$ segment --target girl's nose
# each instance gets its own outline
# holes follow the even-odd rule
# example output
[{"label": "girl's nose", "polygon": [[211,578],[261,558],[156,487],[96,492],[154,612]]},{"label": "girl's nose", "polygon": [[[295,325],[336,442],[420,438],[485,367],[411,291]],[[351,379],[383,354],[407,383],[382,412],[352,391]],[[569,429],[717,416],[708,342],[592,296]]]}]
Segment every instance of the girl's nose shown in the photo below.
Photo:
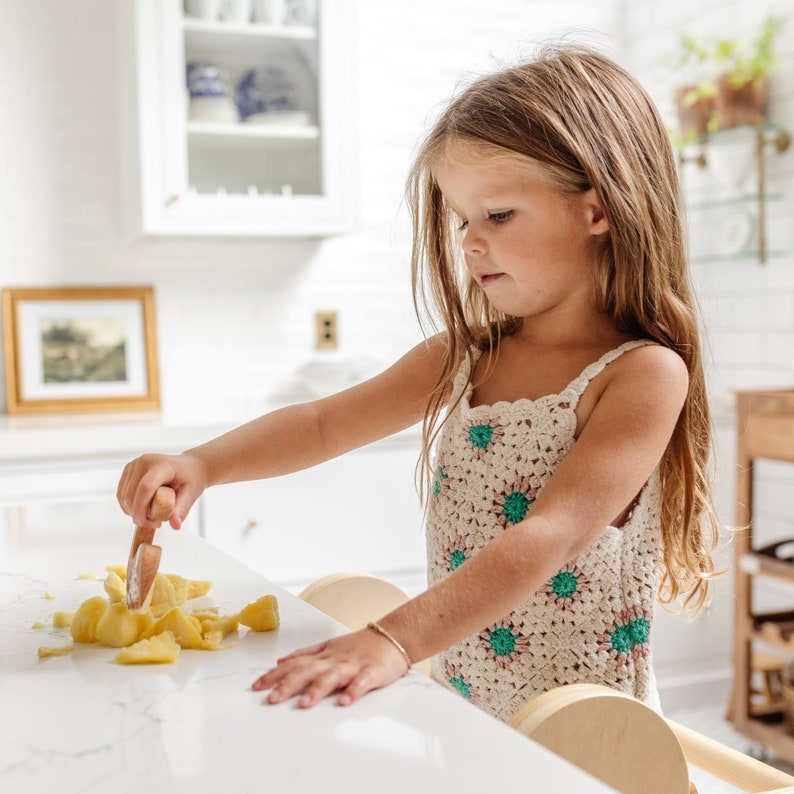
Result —
[{"label": "girl's nose", "polygon": [[469,224],[466,229],[465,235],[463,241],[463,249],[465,254],[470,255],[482,255],[485,251],[486,247],[484,238]]}]

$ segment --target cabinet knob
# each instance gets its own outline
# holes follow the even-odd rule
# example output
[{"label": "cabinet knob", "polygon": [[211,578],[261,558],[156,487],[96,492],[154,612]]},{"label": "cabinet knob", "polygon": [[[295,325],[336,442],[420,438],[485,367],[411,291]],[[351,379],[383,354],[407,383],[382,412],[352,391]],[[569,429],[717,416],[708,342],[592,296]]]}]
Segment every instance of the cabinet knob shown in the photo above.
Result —
[{"label": "cabinet knob", "polygon": [[247,521],[247,522],[243,528],[242,533],[243,537],[246,537],[259,527],[259,520],[252,518]]}]

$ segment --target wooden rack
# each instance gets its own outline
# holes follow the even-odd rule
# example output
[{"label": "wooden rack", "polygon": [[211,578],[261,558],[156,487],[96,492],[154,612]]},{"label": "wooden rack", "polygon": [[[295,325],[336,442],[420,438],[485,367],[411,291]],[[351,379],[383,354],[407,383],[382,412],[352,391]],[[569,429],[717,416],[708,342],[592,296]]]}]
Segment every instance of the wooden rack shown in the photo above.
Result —
[{"label": "wooden rack", "polygon": [[744,527],[734,538],[735,560],[734,681],[728,716],[737,730],[789,761],[794,763],[794,736],[783,718],[782,703],[760,706],[752,700],[751,678],[754,643],[760,642],[794,658],[794,611],[767,613],[755,612],[752,585],[755,577],[767,577],[791,583],[794,604],[794,562],[781,560],[753,545],[753,468],[756,459],[769,459],[794,463],[794,390],[743,391],[738,394],[737,417],[738,444],[737,457],[736,520],[737,527]]}]

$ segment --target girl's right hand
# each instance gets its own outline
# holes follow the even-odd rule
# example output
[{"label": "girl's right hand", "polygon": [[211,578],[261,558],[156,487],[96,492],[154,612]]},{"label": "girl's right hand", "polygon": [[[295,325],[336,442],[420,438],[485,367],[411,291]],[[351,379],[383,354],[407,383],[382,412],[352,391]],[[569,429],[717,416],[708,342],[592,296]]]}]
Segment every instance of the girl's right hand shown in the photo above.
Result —
[{"label": "girl's right hand", "polygon": [[136,526],[155,528],[157,524],[149,519],[147,513],[155,492],[160,485],[167,485],[175,491],[176,496],[174,510],[168,520],[173,529],[180,529],[192,506],[207,486],[201,462],[197,457],[185,452],[179,455],[146,454],[131,461],[124,467],[117,490],[117,499],[123,511],[131,516]]}]

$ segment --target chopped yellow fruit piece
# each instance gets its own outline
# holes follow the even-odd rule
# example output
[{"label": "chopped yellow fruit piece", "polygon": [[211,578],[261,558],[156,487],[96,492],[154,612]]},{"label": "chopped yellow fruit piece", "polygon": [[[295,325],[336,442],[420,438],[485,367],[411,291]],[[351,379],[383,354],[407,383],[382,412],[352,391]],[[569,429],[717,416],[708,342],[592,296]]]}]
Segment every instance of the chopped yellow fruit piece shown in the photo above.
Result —
[{"label": "chopped yellow fruit piece", "polygon": [[221,632],[217,631],[210,631],[203,636],[200,646],[201,650],[213,651],[220,650],[225,650],[236,646],[237,642],[229,642],[224,645],[221,644],[224,638]]},{"label": "chopped yellow fruit piece", "polygon": [[201,622],[205,620],[215,620],[219,618],[218,611],[219,611],[217,607],[209,607],[199,610],[192,610],[190,614]]},{"label": "chopped yellow fruit piece", "polygon": [[50,657],[67,655],[72,652],[74,648],[72,644],[68,646],[56,647],[38,647],[38,658],[41,659]]},{"label": "chopped yellow fruit piece", "polygon": [[121,650],[112,661],[119,664],[141,664],[172,663],[177,660],[180,652],[180,647],[171,632],[166,631],[153,637],[141,640]]},{"label": "chopped yellow fruit piece", "polygon": [[45,592],[44,598],[47,600],[55,600],[56,596],[48,592]]},{"label": "chopped yellow fruit piece", "polygon": [[31,628],[36,629],[41,629],[45,628],[45,624],[39,621],[35,621],[32,625]]},{"label": "chopped yellow fruit piece", "polygon": [[57,628],[68,628],[71,624],[75,613],[64,611],[58,611],[53,614],[53,626]]},{"label": "chopped yellow fruit piece", "polygon": [[238,621],[236,617],[233,616],[229,617],[219,617],[200,620],[202,634],[206,636],[210,632],[219,631],[224,636],[238,629]]},{"label": "chopped yellow fruit piece", "polygon": [[187,599],[196,598],[205,595],[210,591],[212,584],[210,581],[198,580],[187,580]]},{"label": "chopped yellow fruit piece", "polygon": [[169,578],[164,574],[158,572],[155,577],[154,584],[152,589],[151,606],[154,610],[155,607],[166,607],[165,612],[176,606],[176,601],[174,587]]},{"label": "chopped yellow fruit piece", "polygon": [[111,603],[117,603],[126,600],[126,588],[124,580],[115,572],[110,571],[104,581],[104,589]]},{"label": "chopped yellow fruit piece", "polygon": [[279,618],[277,598],[273,595],[265,595],[255,601],[249,604],[240,611],[236,617],[239,622],[255,631],[267,631],[275,629],[279,626]]},{"label": "chopped yellow fruit piece", "polygon": [[202,640],[199,622],[187,615],[178,607],[174,607],[162,617],[144,634],[144,638],[162,633],[167,631],[171,633],[180,646],[185,649],[199,648]]},{"label": "chopped yellow fruit piece", "polygon": [[219,631],[213,631],[203,634],[200,644],[200,648],[203,650],[219,650],[223,639],[223,634]]},{"label": "chopped yellow fruit piece", "polygon": [[96,638],[96,627],[108,607],[107,601],[102,596],[95,596],[84,601],[74,614],[70,628],[71,637],[77,642],[94,642]]},{"label": "chopped yellow fruit piece", "polygon": [[126,647],[137,641],[144,633],[149,631],[154,623],[154,618],[150,612],[141,613],[130,611],[124,602],[110,604],[96,626],[95,636],[98,642],[109,647]]},{"label": "chopped yellow fruit piece", "polygon": [[106,572],[111,573],[115,573],[122,581],[126,581],[126,565],[118,564],[113,564],[105,567]]},{"label": "chopped yellow fruit piece", "polygon": [[188,586],[188,580],[183,577],[176,574],[165,574],[166,578],[171,582],[174,590],[174,605],[181,605],[187,600]]},{"label": "chopped yellow fruit piece", "polygon": [[97,575],[91,572],[87,572],[83,571],[78,573],[78,579],[85,580],[89,580],[98,579]]}]

